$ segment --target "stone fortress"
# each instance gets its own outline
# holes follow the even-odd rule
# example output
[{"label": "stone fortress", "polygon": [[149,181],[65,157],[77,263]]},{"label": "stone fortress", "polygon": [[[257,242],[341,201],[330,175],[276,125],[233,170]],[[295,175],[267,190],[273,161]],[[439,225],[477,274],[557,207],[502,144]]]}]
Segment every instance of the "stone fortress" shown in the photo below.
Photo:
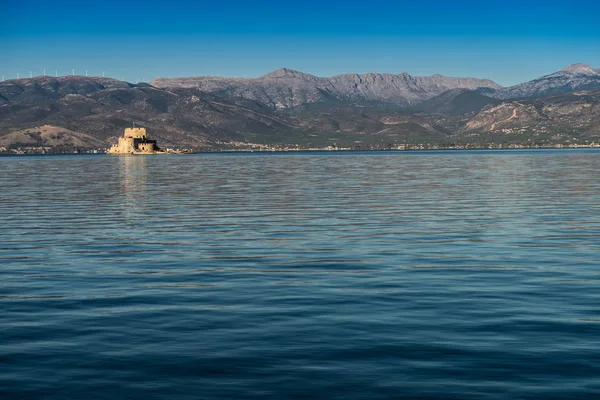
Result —
[{"label": "stone fortress", "polygon": [[115,155],[122,154],[151,154],[162,153],[162,151],[158,148],[156,140],[148,140],[145,128],[139,128],[134,127],[130,128],[126,128],[124,132],[124,136],[119,137],[117,144],[112,146],[106,153]]}]

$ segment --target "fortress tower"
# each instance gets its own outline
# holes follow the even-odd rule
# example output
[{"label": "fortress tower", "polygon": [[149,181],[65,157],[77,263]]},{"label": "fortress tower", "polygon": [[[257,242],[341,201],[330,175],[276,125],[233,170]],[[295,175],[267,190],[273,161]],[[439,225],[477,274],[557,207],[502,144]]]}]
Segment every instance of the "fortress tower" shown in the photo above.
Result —
[{"label": "fortress tower", "polygon": [[138,128],[132,127],[134,128],[126,128],[124,132],[124,138],[131,138],[145,140],[147,139],[146,128]]}]

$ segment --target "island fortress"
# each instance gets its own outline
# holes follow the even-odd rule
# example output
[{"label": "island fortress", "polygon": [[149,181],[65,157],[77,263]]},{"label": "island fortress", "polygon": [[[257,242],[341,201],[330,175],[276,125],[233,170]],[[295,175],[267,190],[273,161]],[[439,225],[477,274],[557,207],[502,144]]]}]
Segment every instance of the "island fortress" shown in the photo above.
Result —
[{"label": "island fortress", "polygon": [[120,154],[151,154],[162,153],[162,151],[158,148],[156,140],[150,140],[147,138],[146,129],[133,127],[134,128],[126,128],[123,137],[119,137],[117,144],[112,146],[107,152],[107,154],[119,155]]}]

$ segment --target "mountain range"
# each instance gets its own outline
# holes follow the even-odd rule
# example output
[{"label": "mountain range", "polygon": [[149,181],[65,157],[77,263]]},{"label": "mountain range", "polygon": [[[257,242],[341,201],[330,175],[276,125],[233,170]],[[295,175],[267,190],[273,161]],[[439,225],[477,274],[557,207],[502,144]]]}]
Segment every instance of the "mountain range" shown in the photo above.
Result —
[{"label": "mountain range", "polygon": [[387,103],[399,106],[406,106],[418,103],[451,89],[461,88],[474,89],[480,88],[497,89],[501,87],[491,80],[470,78],[454,78],[437,75],[426,77],[412,76],[406,73],[396,75],[373,73],[360,75],[356,74],[346,74],[327,78],[323,78],[288,69],[282,68],[258,78],[234,78],[208,77],[174,78],[159,78],[150,83],[157,88],[198,88],[205,92],[225,97],[241,97],[260,102],[276,109],[291,109],[314,103],[366,105],[381,103]]},{"label": "mountain range", "polygon": [[45,76],[0,82],[0,147],[45,146],[60,149],[109,147],[128,125],[144,126],[163,146],[208,149],[274,146],[323,147],[327,146],[378,147],[409,143],[447,144],[468,143],[483,145],[487,143],[534,143],[544,145],[600,141],[600,70],[584,64],[574,64],[552,74],[510,87],[503,87],[488,79],[446,77],[439,75],[425,77],[406,74],[348,74],[325,78],[283,68],[257,78],[193,77],[181,78],[159,78],[149,83],[134,84],[107,78],[69,76],[56,78]]}]

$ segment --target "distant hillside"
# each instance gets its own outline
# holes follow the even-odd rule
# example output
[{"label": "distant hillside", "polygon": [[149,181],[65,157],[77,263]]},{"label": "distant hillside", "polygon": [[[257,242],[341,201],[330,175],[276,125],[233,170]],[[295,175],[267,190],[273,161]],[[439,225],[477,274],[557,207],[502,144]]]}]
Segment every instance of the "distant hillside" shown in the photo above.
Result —
[{"label": "distant hillside", "polygon": [[62,98],[69,94],[86,95],[97,91],[106,89],[127,88],[135,87],[135,85],[109,78],[92,78],[77,76],[68,76],[56,78],[44,76],[28,79],[9,80],[1,83],[0,104],[7,104],[11,103],[25,105],[25,104],[38,105]]},{"label": "distant hillside", "polygon": [[105,142],[92,136],[68,130],[69,129],[48,125],[44,125],[40,127],[18,130],[2,136],[0,136],[0,147],[45,146],[55,148],[59,147],[64,148],[88,148],[86,149],[100,148],[105,146]]},{"label": "distant hillside", "polygon": [[555,137],[555,140],[560,141],[561,137],[588,138],[596,141],[600,139],[600,89],[571,93],[534,99],[506,101],[494,107],[489,107],[470,117],[466,120],[462,129],[463,132],[478,132],[486,135],[503,134],[513,138],[519,135],[529,136],[535,139],[536,136],[549,134]]},{"label": "distant hillside", "polygon": [[413,107],[413,110],[425,112],[431,114],[438,114],[442,115],[455,116],[477,112],[487,106],[501,104],[501,100],[489,97],[472,90],[464,89],[452,89],[430,99]]}]

